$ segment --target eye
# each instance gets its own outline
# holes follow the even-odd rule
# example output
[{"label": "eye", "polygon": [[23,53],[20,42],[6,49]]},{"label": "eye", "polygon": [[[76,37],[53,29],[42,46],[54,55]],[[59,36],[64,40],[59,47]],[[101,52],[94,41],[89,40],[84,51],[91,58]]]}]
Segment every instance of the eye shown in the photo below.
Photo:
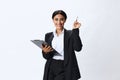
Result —
[{"label": "eye", "polygon": [[59,19],[62,21],[64,21],[64,18]]},{"label": "eye", "polygon": [[56,21],[58,21],[58,18],[53,19]]}]

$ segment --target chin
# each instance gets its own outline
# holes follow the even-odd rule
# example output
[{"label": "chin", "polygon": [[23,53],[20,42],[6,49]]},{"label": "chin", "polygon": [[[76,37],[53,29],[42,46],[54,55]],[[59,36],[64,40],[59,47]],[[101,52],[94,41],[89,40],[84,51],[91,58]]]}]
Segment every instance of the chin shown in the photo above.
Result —
[{"label": "chin", "polygon": [[63,29],[63,27],[56,27],[56,29]]},{"label": "chin", "polygon": [[63,26],[58,26],[58,28],[63,28]]}]

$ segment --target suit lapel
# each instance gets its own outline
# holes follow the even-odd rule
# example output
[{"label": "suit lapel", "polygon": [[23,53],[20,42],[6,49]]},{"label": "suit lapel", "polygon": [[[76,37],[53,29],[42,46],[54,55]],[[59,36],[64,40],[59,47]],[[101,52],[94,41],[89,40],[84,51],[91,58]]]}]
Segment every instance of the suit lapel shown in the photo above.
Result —
[{"label": "suit lapel", "polygon": [[48,43],[51,47],[52,45],[52,41],[54,36],[52,31],[48,39]]},{"label": "suit lapel", "polygon": [[69,58],[69,54],[68,51],[69,53],[68,49],[69,45],[69,41],[68,40],[71,34],[70,31],[69,31],[65,29],[64,30],[64,67],[68,62]]}]

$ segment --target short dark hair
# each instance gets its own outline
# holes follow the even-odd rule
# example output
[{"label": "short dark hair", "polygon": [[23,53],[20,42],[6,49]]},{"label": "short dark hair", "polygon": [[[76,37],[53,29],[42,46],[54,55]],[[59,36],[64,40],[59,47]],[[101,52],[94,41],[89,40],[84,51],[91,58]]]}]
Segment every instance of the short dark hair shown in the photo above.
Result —
[{"label": "short dark hair", "polygon": [[67,17],[66,13],[62,10],[57,10],[55,11],[54,11],[52,15],[52,20],[57,14],[61,14],[63,17],[64,15],[64,17],[66,21]]}]

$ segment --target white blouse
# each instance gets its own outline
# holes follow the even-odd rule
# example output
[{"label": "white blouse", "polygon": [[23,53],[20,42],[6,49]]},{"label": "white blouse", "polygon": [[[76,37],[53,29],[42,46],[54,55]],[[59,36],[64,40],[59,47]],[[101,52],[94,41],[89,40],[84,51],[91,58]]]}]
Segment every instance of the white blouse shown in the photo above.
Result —
[{"label": "white blouse", "polygon": [[60,60],[64,60],[64,28],[62,32],[61,33],[60,35],[59,33],[59,37],[56,33],[56,30],[54,33],[53,31],[54,37],[52,41],[52,47],[59,53],[56,53],[53,57],[53,59]]}]

